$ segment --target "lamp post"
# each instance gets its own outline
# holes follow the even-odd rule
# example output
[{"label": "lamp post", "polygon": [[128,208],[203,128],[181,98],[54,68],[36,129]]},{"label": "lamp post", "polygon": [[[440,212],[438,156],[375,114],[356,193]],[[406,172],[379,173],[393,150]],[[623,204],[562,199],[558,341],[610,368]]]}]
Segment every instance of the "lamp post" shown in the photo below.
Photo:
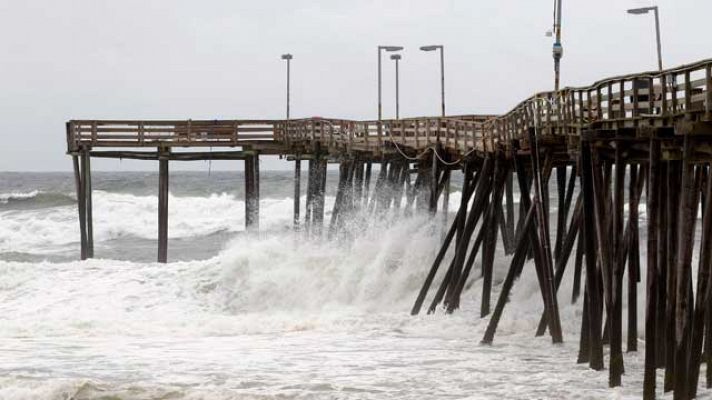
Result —
[{"label": "lamp post", "polygon": [[293,57],[292,54],[287,53],[282,55],[281,58],[282,60],[286,60],[286,80],[286,119],[289,120],[290,116],[290,62]]},{"label": "lamp post", "polygon": [[555,41],[553,45],[552,52],[554,63],[554,71],[555,77],[554,88],[555,92],[558,92],[560,85],[560,61],[563,56],[563,48],[561,44],[561,22],[562,0],[555,0],[554,21],[554,25]]},{"label": "lamp post", "polygon": [[[294,202],[293,221],[295,230],[299,230],[300,200],[300,194],[301,160],[297,154],[295,158],[294,183]],[[288,53],[281,55],[281,59],[286,61],[286,112],[285,135],[289,135],[290,109],[290,63],[293,55]]]},{"label": "lamp post", "polygon": [[632,9],[627,9],[627,13],[637,15],[646,14],[651,11],[654,11],[656,33],[657,49],[658,65],[660,72],[663,69],[661,51],[661,41],[660,32],[659,17],[658,6],[653,6],[649,7],[645,7]]},{"label": "lamp post", "polygon": [[388,52],[394,52],[403,50],[403,46],[378,46],[378,120],[380,121],[382,118],[382,79],[381,56],[381,51],[384,50]]},{"label": "lamp post", "polygon": [[[441,116],[445,117],[446,113],[445,108],[444,63],[444,45],[429,45],[427,46],[421,46],[419,50],[427,52],[440,50],[441,100]],[[447,226],[449,202],[450,184],[450,170],[446,169],[444,172],[445,176],[444,177],[445,181],[443,191],[443,216],[444,222],[442,235],[445,235],[444,227]],[[435,161],[437,156],[434,155],[433,160]],[[437,171],[434,167],[433,172]],[[437,182],[437,173],[435,181]],[[434,147],[433,151],[436,151]]]},{"label": "lamp post", "polygon": [[394,54],[390,56],[390,58],[395,61],[395,79],[396,89],[395,93],[396,103],[396,119],[399,119],[399,61],[402,58],[400,54]]},{"label": "lamp post", "polygon": [[428,46],[421,46],[419,50],[426,51],[431,51],[440,50],[440,59],[441,81],[441,114],[444,118],[445,114],[445,94],[444,81],[445,83],[444,76],[444,45],[430,45]]}]

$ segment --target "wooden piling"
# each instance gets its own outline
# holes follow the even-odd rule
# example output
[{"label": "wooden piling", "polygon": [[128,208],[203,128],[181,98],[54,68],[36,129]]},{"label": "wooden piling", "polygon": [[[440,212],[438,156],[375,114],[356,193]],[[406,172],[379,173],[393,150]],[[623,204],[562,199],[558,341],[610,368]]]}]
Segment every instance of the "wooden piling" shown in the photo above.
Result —
[{"label": "wooden piling", "polygon": [[159,179],[158,202],[158,263],[167,263],[167,250],[168,228],[168,205],[169,183],[169,169],[168,160],[165,156],[159,160]]},{"label": "wooden piling", "polygon": [[245,227],[247,231],[257,232],[259,229],[259,161],[257,155],[251,155],[246,157],[244,164],[245,164]]},{"label": "wooden piling", "polygon": [[677,238],[676,277],[675,329],[674,396],[675,400],[686,400],[690,398],[689,378],[688,374],[690,350],[690,339],[692,331],[692,323],[691,318],[693,305],[691,295],[691,266],[697,211],[697,204],[699,191],[695,189],[695,167],[689,160],[691,149],[689,136],[685,135],[684,142],[683,159],[681,163],[681,180]]},{"label": "wooden piling", "polygon": [[81,156],[82,162],[82,182],[85,199],[86,221],[86,258],[94,258],[93,224],[93,212],[92,189],[91,166],[91,159],[89,149],[84,149]]},{"label": "wooden piling", "polygon": [[705,340],[705,323],[710,311],[709,303],[712,299],[712,182],[712,170],[707,166],[705,192],[703,210],[703,218],[701,232],[697,286],[693,320],[692,336],[689,365],[689,391],[690,397],[696,397],[701,361],[707,361],[707,369],[711,369],[709,364],[711,359],[708,348],[706,352],[706,360],[702,360],[703,339],[710,343],[710,332],[707,331]]},{"label": "wooden piling", "polygon": [[584,249],[586,269],[586,288],[585,293],[588,297],[588,311],[590,332],[588,336],[590,352],[589,365],[593,370],[600,370],[604,369],[603,360],[603,351],[601,327],[602,318],[601,311],[601,304],[598,274],[596,266],[597,252],[595,241],[595,206],[593,178],[593,164],[590,145],[589,141],[582,138],[580,146],[581,185],[583,194],[584,208]]},{"label": "wooden piling", "polygon": [[85,187],[82,181],[82,172],[80,168],[79,156],[76,155],[72,155],[76,191],[78,208],[78,212],[80,231],[80,259],[83,260],[87,259],[87,241],[86,218],[86,204]]},{"label": "wooden piling", "polygon": [[297,230],[299,229],[300,210],[300,201],[301,191],[300,187],[301,181],[301,162],[300,155],[297,155],[295,159],[294,178],[294,198],[293,217],[294,229]]}]

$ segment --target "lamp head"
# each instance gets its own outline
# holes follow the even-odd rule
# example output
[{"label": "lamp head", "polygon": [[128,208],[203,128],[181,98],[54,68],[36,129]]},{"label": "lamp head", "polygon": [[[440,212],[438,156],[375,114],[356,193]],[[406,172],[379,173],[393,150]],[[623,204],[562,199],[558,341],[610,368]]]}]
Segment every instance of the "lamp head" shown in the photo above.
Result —
[{"label": "lamp head", "polygon": [[292,54],[286,53],[288,54],[285,54],[281,55],[281,59],[284,60],[291,60],[293,58]]},{"label": "lamp head", "polygon": [[650,11],[654,10],[658,7],[644,7],[640,8],[629,9],[626,11],[630,14],[638,15],[642,14],[646,14]]},{"label": "lamp head", "polygon": [[395,60],[400,60],[402,58],[400,54],[394,54],[390,56],[390,59]]},{"label": "lamp head", "polygon": [[425,51],[434,51],[438,49],[442,49],[444,47],[441,45],[431,45],[427,46],[422,46],[421,45],[420,50]]},{"label": "lamp head", "polygon": [[382,49],[389,52],[393,52],[403,50],[403,47],[401,46],[378,46],[379,49]]}]

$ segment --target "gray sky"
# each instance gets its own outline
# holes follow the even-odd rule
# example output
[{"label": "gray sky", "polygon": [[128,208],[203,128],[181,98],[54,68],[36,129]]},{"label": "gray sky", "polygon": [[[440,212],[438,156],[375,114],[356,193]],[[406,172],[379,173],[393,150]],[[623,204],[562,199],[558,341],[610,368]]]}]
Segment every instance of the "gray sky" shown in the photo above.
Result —
[{"label": "gray sky", "polygon": [[[70,170],[71,163],[65,152],[64,122],[69,119],[182,119],[283,118],[284,112],[285,67],[279,56],[286,51],[294,54],[292,73],[292,115],[369,119],[376,118],[376,45],[383,44],[406,46],[401,64],[401,117],[439,114],[439,66],[436,54],[417,51],[419,45],[445,44],[447,114],[502,113],[532,93],[553,87],[551,40],[543,35],[552,25],[552,0],[514,0],[492,1],[456,0],[321,0],[200,1],[100,0],[0,0],[0,114],[3,122],[0,170]],[[646,0],[564,0],[562,85],[585,85],[607,76],[656,68],[653,15],[633,16],[625,14],[627,8],[654,4]],[[712,57],[712,39],[704,33],[712,13],[712,0],[660,0],[664,66],[672,66]],[[394,114],[393,63],[384,56],[384,118]],[[108,160],[96,160],[93,168],[105,170],[156,169],[155,163]],[[172,168],[208,169],[205,162],[172,164]],[[284,161],[263,160],[263,169],[289,167]],[[226,162],[213,164],[214,169],[242,168]]]}]

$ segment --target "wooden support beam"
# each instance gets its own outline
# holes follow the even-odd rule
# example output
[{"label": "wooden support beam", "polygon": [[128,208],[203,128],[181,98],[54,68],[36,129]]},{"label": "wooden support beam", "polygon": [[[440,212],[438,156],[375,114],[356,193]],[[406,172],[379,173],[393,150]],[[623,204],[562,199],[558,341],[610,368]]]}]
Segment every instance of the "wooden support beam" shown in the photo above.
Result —
[{"label": "wooden support beam", "polygon": [[87,257],[87,242],[86,219],[86,204],[85,187],[82,181],[82,172],[80,168],[79,156],[75,155],[72,155],[76,191],[78,208],[78,212],[80,232],[80,259],[84,261]]},{"label": "wooden support beam", "polygon": [[557,167],[556,168],[557,198],[558,202],[557,213],[557,223],[555,244],[554,251],[554,260],[558,260],[560,258],[561,248],[562,247],[566,228],[567,218],[567,212],[565,204],[566,198],[566,180],[567,176],[566,165]]},{"label": "wooden support beam", "polygon": [[497,212],[501,207],[503,193],[507,175],[509,171],[507,163],[503,159],[503,154],[497,154],[494,169],[492,196],[489,206],[482,225],[487,227],[484,238],[483,245],[483,256],[482,260],[483,280],[483,288],[480,315],[482,318],[490,313],[490,299],[492,286],[494,262],[496,246],[497,226]]},{"label": "wooden support beam", "polygon": [[625,257],[626,253],[628,258],[628,301],[627,352],[637,351],[638,334],[637,311],[637,285],[640,280],[639,232],[638,234],[639,217],[638,208],[640,199],[642,184],[645,179],[642,168],[639,172],[637,164],[630,164],[629,171],[629,189],[628,193],[629,205],[628,227],[630,228],[629,233],[623,240],[627,243],[627,251],[624,251],[621,257]]},{"label": "wooden support beam", "polygon": [[[511,290],[516,279],[521,275],[526,257],[527,252],[531,244],[523,234],[517,244],[509,269],[502,286],[499,297],[489,321],[483,338],[481,342],[485,344],[491,344],[493,340],[497,327],[503,313],[504,307],[508,301]],[[523,221],[523,229],[528,231],[532,228],[535,212],[535,206],[531,205]]]},{"label": "wooden support beam", "polygon": [[308,162],[308,172],[307,191],[306,195],[305,216],[305,221],[304,225],[306,230],[310,232],[313,225],[313,221],[314,198],[316,182],[316,161],[311,158]]},{"label": "wooden support beam", "polygon": [[[558,303],[554,288],[553,265],[552,254],[548,224],[548,218],[544,212],[545,206],[541,201],[545,201],[542,183],[542,175],[549,175],[546,173],[542,174],[539,161],[539,154],[536,152],[531,152],[531,160],[534,189],[534,203],[536,207],[536,215],[539,239],[541,246],[534,251],[540,251],[540,255],[543,261],[542,268],[542,290],[548,300],[548,306],[546,310],[549,320],[549,329],[553,343],[559,343],[563,342],[563,338],[558,307]],[[528,132],[530,143],[536,143],[536,133],[534,129],[530,129]],[[534,147],[538,150],[538,145]]]},{"label": "wooden support beam", "polygon": [[678,225],[679,219],[680,195],[682,166],[679,161],[668,161],[666,191],[667,199],[665,204],[667,216],[667,226],[665,232],[667,253],[666,265],[667,271],[666,305],[665,309],[666,329],[666,359],[664,387],[664,392],[675,390],[676,364],[675,349],[676,330],[677,282],[678,275],[675,268],[678,249],[678,239],[679,229]]},{"label": "wooden support beam", "polygon": [[623,223],[624,217],[624,200],[625,186],[624,186],[626,166],[623,156],[622,142],[617,142],[615,152],[615,180],[613,197],[614,201],[612,226],[614,251],[611,264],[612,270],[611,307],[610,318],[611,322],[609,387],[621,386],[621,378],[624,371],[624,363],[622,349],[622,291],[625,260],[620,250],[622,247],[624,227]]},{"label": "wooden support beam", "polygon": [[691,269],[695,227],[697,218],[697,205],[699,201],[699,190],[696,189],[695,168],[688,160],[691,145],[689,136],[686,134],[684,143],[683,160],[681,164],[680,199],[678,219],[676,270],[676,290],[674,350],[675,357],[674,368],[674,399],[686,400],[690,398],[689,377],[689,362],[692,327],[692,313],[693,307]]},{"label": "wooden support beam", "polygon": [[363,161],[355,161],[355,172],[353,186],[353,197],[354,207],[356,210],[360,210],[362,206],[362,202],[364,190],[364,173],[365,165]]},{"label": "wooden support beam", "polygon": [[589,365],[593,370],[600,370],[604,369],[603,360],[603,352],[601,326],[602,319],[601,310],[601,302],[598,273],[596,267],[597,251],[595,243],[596,220],[594,210],[595,198],[593,180],[593,173],[594,165],[592,159],[590,142],[582,138],[580,146],[581,183],[584,205],[584,250],[586,266],[586,289],[589,323],[590,331],[588,337],[590,350]]},{"label": "wooden support beam", "polygon": [[293,211],[293,219],[294,229],[299,230],[300,209],[301,183],[301,160],[298,154],[295,159],[294,176],[294,188]]},{"label": "wooden support beam", "polygon": [[647,201],[648,227],[647,250],[648,256],[646,273],[647,279],[645,311],[645,339],[647,346],[645,346],[645,369],[643,375],[643,400],[655,400],[655,371],[657,367],[656,357],[658,353],[657,338],[658,330],[656,326],[658,317],[657,313],[658,305],[658,254],[659,220],[660,196],[662,177],[660,166],[660,141],[656,138],[650,138],[650,160],[648,164],[648,184]]},{"label": "wooden support beam", "polygon": [[[565,237],[562,242],[560,257],[556,260],[555,275],[555,291],[558,292],[568,261],[581,226],[583,201],[581,196],[579,195],[575,208],[570,227]],[[545,311],[542,315],[537,331],[536,336],[540,336],[544,334],[547,326],[547,321],[546,314]]]},{"label": "wooden support beam", "polygon": [[511,242],[507,254],[513,254],[515,245],[515,238],[516,234],[515,229],[514,198],[513,193],[513,171],[511,167],[507,178],[505,192],[506,221],[506,233]]},{"label": "wooden support beam", "polygon": [[[701,231],[697,286],[693,317],[692,336],[690,348],[689,371],[689,394],[691,398],[696,397],[700,371],[700,362],[706,361],[708,370],[711,358],[709,353],[706,353],[706,360],[702,359],[703,345],[703,339],[705,335],[705,320],[710,311],[709,305],[712,297],[712,171],[708,166],[699,166],[700,170],[706,168],[706,178],[705,193],[703,201],[703,217]],[[711,332],[707,331],[707,341],[709,342]]]},{"label": "wooden support beam", "polygon": [[259,231],[259,156],[255,155],[245,158],[245,229],[250,232],[255,232]]},{"label": "wooden support beam", "polygon": [[81,155],[82,165],[82,182],[85,199],[86,223],[86,258],[94,258],[93,224],[93,212],[92,189],[91,166],[91,158],[88,150],[84,150]]},{"label": "wooden support beam", "polygon": [[167,263],[168,219],[168,205],[169,183],[169,161],[167,158],[159,159],[159,177],[158,200],[158,263]]},{"label": "wooden support beam", "polygon": [[[456,217],[452,223],[443,241],[443,245],[440,247],[439,251],[434,260],[419,293],[417,298],[411,311],[411,315],[417,315],[421,308],[424,300],[440,265],[455,235],[457,228],[457,220],[466,212],[466,208],[460,208]],[[472,186],[462,195],[469,200],[474,192],[474,188]]]}]

